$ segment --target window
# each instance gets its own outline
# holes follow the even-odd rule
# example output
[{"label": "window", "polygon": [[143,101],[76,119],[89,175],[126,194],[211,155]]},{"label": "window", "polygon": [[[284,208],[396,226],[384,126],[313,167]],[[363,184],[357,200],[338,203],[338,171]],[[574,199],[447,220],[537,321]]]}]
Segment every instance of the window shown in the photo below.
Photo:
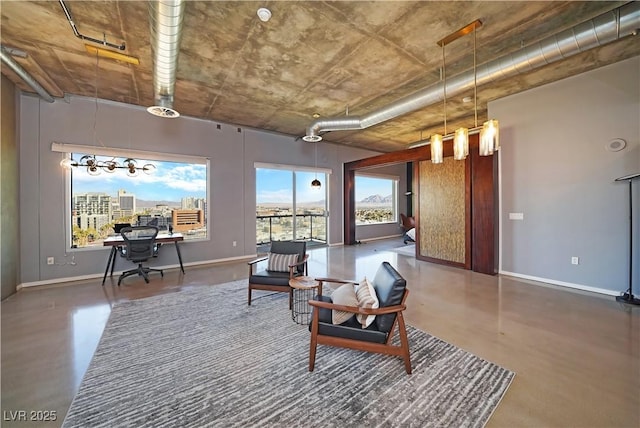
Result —
[{"label": "window", "polygon": [[355,180],[355,211],[356,225],[387,223],[394,223],[398,221],[397,211],[398,203],[397,193],[399,178],[384,176],[360,174],[356,173]]},{"label": "window", "polygon": [[[298,170],[285,166],[265,164],[256,164],[256,239],[259,246],[275,241],[296,239],[320,243],[327,243],[327,183],[328,173],[323,170],[312,171],[306,170]],[[312,188],[311,183],[316,177],[323,185],[319,188]]]},{"label": "window", "polygon": [[[185,240],[206,239],[208,235],[207,201],[208,197],[208,160],[204,158],[137,152],[135,162],[138,167],[150,164],[156,167],[148,174],[139,168],[134,176],[129,176],[127,168],[119,168],[110,173],[100,168],[98,175],[91,175],[86,166],[72,167],[69,175],[68,212],[67,216],[69,245],[73,248],[102,247],[105,238],[116,233],[117,225],[156,225],[162,230],[172,229],[184,235]],[[113,149],[99,149],[97,154],[94,146],[90,152],[66,151],[76,161],[87,155],[94,156],[97,162],[117,161],[122,166],[124,159],[133,156],[131,151],[124,152]]]}]

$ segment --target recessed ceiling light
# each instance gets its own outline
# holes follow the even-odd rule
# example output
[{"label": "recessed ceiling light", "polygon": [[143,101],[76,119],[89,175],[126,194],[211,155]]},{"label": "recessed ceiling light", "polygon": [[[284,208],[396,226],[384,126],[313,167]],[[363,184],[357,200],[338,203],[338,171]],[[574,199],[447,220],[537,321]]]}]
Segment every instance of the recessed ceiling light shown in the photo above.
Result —
[{"label": "recessed ceiling light", "polygon": [[626,141],[623,139],[619,138],[615,138],[608,142],[605,146],[605,147],[608,151],[615,152],[623,150],[626,146]]},{"label": "recessed ceiling light", "polygon": [[272,14],[270,10],[266,8],[260,8],[257,10],[257,14],[260,20],[264,22],[268,22],[271,18]]}]

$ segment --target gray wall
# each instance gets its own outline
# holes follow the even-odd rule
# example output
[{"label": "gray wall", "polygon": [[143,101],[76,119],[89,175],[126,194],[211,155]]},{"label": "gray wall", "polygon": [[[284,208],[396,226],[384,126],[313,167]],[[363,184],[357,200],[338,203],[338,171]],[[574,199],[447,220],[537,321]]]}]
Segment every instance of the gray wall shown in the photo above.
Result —
[{"label": "gray wall", "polygon": [[[615,178],[634,173],[640,173],[640,56],[489,103],[489,116],[499,119],[502,147],[500,151],[501,193],[501,272],[616,295],[628,288],[629,256],[629,229],[628,184],[614,182]],[[640,246],[639,217],[640,181],[635,181],[634,186],[634,294],[640,294],[639,266]],[[627,143],[626,149],[618,152],[607,151],[604,145],[614,138],[623,138]],[[509,213],[524,213],[524,221],[509,220]],[[571,256],[579,256],[579,265],[571,265]]]},{"label": "gray wall", "polygon": [[[65,187],[64,172],[59,165],[62,155],[51,151],[51,142],[94,145],[209,157],[211,166],[209,205],[211,224],[211,240],[203,242],[185,242],[181,247],[185,264],[249,256],[256,253],[255,224],[255,175],[254,162],[274,163],[314,167],[314,146],[293,137],[246,128],[222,124],[220,131],[215,126],[219,123],[183,117],[176,119],[160,119],[149,114],[143,108],[112,102],[99,102],[95,129],[99,142],[94,142],[95,99],[75,97],[49,104],[29,95],[21,95],[20,146],[20,170],[21,188],[20,213],[22,220],[20,231],[21,249],[21,283],[31,285],[56,279],[79,278],[103,273],[108,253],[107,249],[78,250],[71,252],[65,248],[64,195]],[[332,169],[329,184],[329,244],[342,243],[342,163],[372,156],[375,152],[317,142],[317,166]],[[176,265],[176,253],[170,249],[161,253],[156,265]],[[54,256],[57,264],[50,266],[45,263],[48,256]],[[232,241],[239,244],[233,248]]]},{"label": "gray wall", "polygon": [[19,281],[19,270],[20,252],[19,229],[20,220],[19,213],[19,178],[18,163],[19,159],[18,140],[16,134],[16,115],[17,111],[16,90],[13,84],[5,76],[1,74],[1,94],[0,121],[1,125],[0,168],[0,246],[1,250],[0,261],[0,298],[4,299],[15,292]]}]

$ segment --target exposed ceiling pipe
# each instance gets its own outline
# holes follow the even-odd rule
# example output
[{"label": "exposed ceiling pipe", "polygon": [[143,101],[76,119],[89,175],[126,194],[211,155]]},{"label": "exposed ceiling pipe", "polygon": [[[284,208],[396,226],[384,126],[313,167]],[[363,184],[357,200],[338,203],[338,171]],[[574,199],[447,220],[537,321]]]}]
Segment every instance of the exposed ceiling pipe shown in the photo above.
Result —
[{"label": "exposed ceiling pipe", "polygon": [[39,84],[23,67],[12,58],[8,50],[4,46],[0,46],[0,55],[3,62],[8,66],[44,100],[50,103],[54,103],[54,98],[48,93],[46,89]]},{"label": "exposed ceiling pipe", "polygon": [[154,101],[156,105],[147,109],[150,113],[165,117],[178,117],[179,113],[173,109],[177,65],[181,39],[185,5],[186,1],[178,0],[162,0],[158,1],[149,1],[151,44],[153,56]]},{"label": "exposed ceiling pipe", "polygon": [[106,35],[103,36],[103,40],[101,40],[84,35],[79,32],[77,28],[69,10],[63,0],[58,0],[62,8],[75,36],[83,40],[85,40],[105,46],[121,50],[125,50],[126,47],[124,42],[119,45],[112,43],[106,41]]},{"label": "exposed ceiling pipe", "polygon": [[[601,46],[629,35],[636,35],[640,27],[640,2],[631,2],[538,42],[515,52],[496,59],[477,67],[476,81],[478,86],[500,79],[524,73],[596,47]],[[363,129],[442,101],[445,87],[441,81],[415,93],[365,115],[314,120],[307,129],[303,141],[316,142],[322,140],[320,132]],[[473,69],[450,78],[446,79],[446,96],[452,96],[474,88],[474,76]]]}]

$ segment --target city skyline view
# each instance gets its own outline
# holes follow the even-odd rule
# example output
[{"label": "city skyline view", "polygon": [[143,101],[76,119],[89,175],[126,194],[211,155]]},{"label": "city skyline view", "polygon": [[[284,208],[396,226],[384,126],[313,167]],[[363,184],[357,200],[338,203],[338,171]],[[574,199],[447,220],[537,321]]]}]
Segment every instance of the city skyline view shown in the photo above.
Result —
[{"label": "city skyline view", "polygon": [[[180,202],[183,197],[188,196],[206,199],[207,165],[138,159],[136,165],[154,164],[155,170],[150,174],[139,171],[136,177],[129,177],[123,168],[111,173],[103,172],[96,176],[90,175],[85,168],[73,168],[73,194],[92,193],[105,193],[115,197],[119,188],[134,194],[141,200],[151,200]],[[257,193],[256,204],[291,204],[293,190],[292,171],[260,168],[256,170]],[[296,171],[297,189],[296,188],[297,203],[302,204],[315,203],[324,203],[326,188],[326,175],[322,173]],[[357,176],[356,201],[361,201],[373,195],[388,196],[392,193],[387,179],[363,176]],[[317,177],[322,181],[322,188],[311,188],[310,182]],[[96,156],[97,161],[109,161],[112,157]],[[73,153],[73,159],[79,159],[85,154]]]}]

